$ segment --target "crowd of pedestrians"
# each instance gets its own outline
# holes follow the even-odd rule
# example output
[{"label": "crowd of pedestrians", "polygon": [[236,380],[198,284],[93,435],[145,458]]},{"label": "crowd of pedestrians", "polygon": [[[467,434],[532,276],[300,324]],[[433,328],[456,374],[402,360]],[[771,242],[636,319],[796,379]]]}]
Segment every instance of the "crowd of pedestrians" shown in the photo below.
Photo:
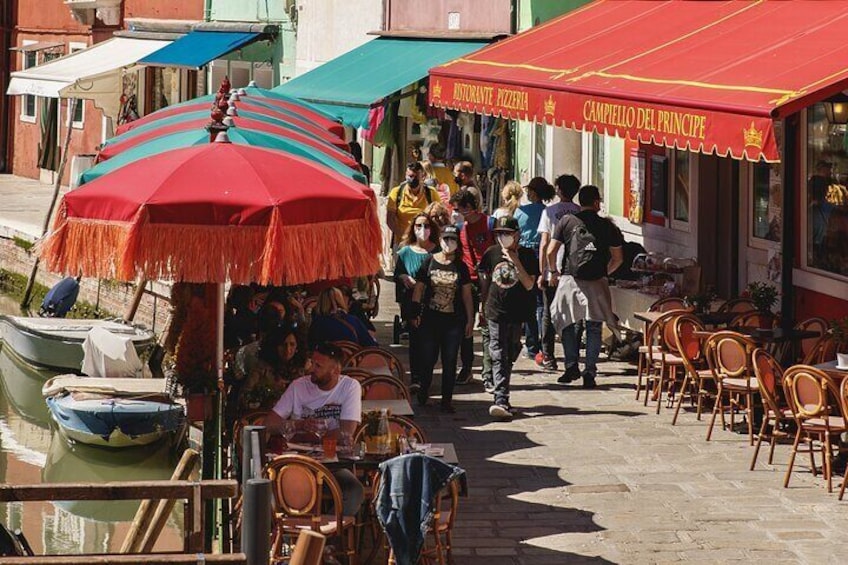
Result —
[{"label": "crowd of pedestrians", "polygon": [[[496,419],[511,419],[510,384],[513,365],[522,353],[535,361],[540,370],[559,371],[554,346],[558,334],[564,348],[563,372],[556,381],[564,385],[582,379],[583,388],[595,388],[603,324],[617,328],[606,277],[622,264],[623,235],[611,220],[599,214],[602,198],[597,186],[582,185],[575,175],[560,175],[552,184],[542,177],[535,177],[525,186],[509,180],[500,191],[500,205],[489,217],[484,210],[483,195],[476,185],[473,165],[466,161],[455,163],[451,177],[437,145],[430,152],[430,161],[408,163],[405,180],[389,193],[386,222],[391,231],[395,258],[394,280],[404,328],[408,332],[411,388],[420,406],[428,403],[435,368],[441,359],[441,410],[451,413],[454,387],[474,381],[474,327],[479,327],[482,340],[482,367],[480,375],[485,390],[494,396],[488,413]],[[585,364],[581,371],[578,361],[585,334]]]}]

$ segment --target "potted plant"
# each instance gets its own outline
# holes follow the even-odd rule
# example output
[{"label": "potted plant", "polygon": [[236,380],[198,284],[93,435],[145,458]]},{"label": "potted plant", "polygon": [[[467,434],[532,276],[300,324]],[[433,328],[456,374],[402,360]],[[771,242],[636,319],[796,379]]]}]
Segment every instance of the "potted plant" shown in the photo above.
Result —
[{"label": "potted plant", "polygon": [[848,348],[848,317],[842,317],[844,318],[835,319],[830,321],[830,326],[829,330],[837,342],[837,349],[841,352]]},{"label": "potted plant", "polygon": [[771,329],[774,319],[772,308],[776,305],[778,298],[778,291],[776,287],[766,282],[756,281],[748,284],[746,291],[748,296],[751,300],[758,311],[764,315],[760,317],[760,327],[763,329]]},{"label": "potted plant", "polygon": [[214,394],[217,388],[217,375],[215,359],[215,327],[208,313],[203,300],[195,296],[191,300],[175,353],[176,360],[175,367],[177,381],[182,387],[186,396],[187,416],[190,421],[205,421],[212,418]]},{"label": "potted plant", "polygon": [[705,313],[710,311],[711,304],[716,300],[717,296],[713,290],[708,288],[707,290],[696,294],[689,295],[684,297],[684,304],[693,308],[695,313]]}]

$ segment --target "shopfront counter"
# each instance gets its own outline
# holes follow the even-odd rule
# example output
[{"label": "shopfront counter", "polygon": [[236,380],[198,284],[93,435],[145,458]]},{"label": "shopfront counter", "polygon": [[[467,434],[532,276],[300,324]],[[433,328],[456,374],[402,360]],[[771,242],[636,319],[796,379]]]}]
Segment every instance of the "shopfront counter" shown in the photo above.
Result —
[{"label": "shopfront counter", "polygon": [[619,316],[621,325],[635,331],[641,332],[644,331],[644,323],[633,316],[635,312],[645,311],[649,310],[650,306],[660,298],[657,296],[643,293],[636,290],[611,286],[610,290],[612,301],[613,312]]}]

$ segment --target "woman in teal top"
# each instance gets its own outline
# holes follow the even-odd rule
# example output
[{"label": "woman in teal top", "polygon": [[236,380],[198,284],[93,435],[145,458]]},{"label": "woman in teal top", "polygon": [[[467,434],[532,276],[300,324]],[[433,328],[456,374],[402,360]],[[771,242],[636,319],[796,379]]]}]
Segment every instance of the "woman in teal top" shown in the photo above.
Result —
[{"label": "woman in teal top", "polygon": [[417,314],[411,306],[412,292],[417,281],[419,271],[425,259],[438,249],[437,243],[439,235],[439,229],[426,213],[420,213],[414,218],[405,235],[402,247],[398,250],[396,263],[394,271],[394,278],[396,285],[396,300],[400,307],[401,317],[406,324],[409,332],[409,358],[411,378],[410,392],[417,393],[420,388],[418,376],[419,361],[417,354],[418,328],[414,328],[408,323]]}]

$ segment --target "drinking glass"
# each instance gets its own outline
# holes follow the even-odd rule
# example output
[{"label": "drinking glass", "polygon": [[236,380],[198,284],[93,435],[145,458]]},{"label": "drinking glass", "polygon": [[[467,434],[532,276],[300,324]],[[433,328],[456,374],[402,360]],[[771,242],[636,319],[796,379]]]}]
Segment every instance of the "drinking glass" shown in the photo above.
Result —
[{"label": "drinking glass", "polygon": [[411,452],[416,452],[417,450],[418,442],[418,438],[414,435],[410,435],[407,439]]},{"label": "drinking glass", "polygon": [[292,440],[296,433],[297,432],[295,422],[291,420],[283,420],[281,428],[281,433],[284,438],[286,442],[286,446],[288,447],[288,443]]}]

